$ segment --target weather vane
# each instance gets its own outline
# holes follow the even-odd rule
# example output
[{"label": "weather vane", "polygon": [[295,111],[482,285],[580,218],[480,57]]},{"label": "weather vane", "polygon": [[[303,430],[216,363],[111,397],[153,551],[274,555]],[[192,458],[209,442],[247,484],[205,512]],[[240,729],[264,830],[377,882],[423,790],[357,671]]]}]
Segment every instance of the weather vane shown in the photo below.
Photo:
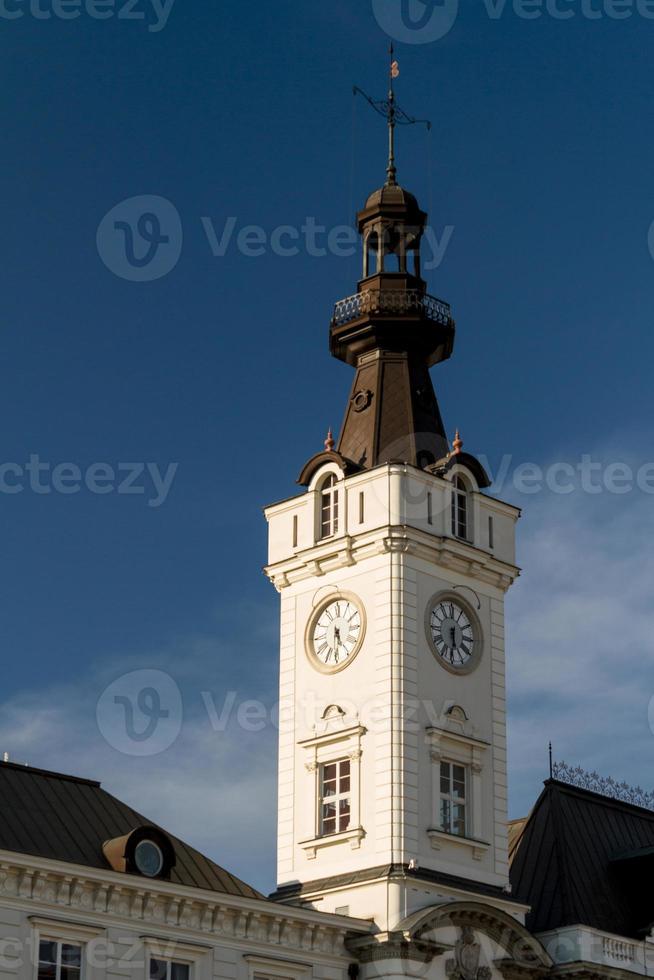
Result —
[{"label": "weather vane", "polygon": [[395,125],[408,125],[423,124],[431,131],[431,121],[424,119],[418,119],[408,115],[395,101],[394,83],[400,74],[399,63],[394,57],[394,49],[392,43],[389,50],[390,57],[389,80],[389,90],[387,98],[380,100],[375,100],[364,91],[356,85],[353,89],[354,95],[361,94],[375,111],[387,120],[389,139],[389,150],[387,170],[387,185],[394,187],[397,183],[397,171],[395,163]]}]

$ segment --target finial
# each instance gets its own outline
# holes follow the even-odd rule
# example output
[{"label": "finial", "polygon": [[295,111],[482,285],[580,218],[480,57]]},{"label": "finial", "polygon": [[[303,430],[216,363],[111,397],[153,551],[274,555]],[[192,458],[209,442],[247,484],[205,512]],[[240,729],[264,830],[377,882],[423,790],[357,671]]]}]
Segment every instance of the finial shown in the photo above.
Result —
[{"label": "finial", "polygon": [[395,163],[395,126],[400,125],[407,125],[424,124],[429,131],[432,125],[428,120],[415,118],[407,114],[395,101],[394,82],[400,75],[399,63],[394,57],[394,48],[391,43],[389,50],[390,57],[389,78],[389,89],[387,98],[382,100],[374,99],[356,85],[353,89],[354,95],[362,95],[375,111],[387,120],[389,139],[389,148],[386,186],[397,186],[397,171]]},{"label": "finial", "polygon": [[463,442],[460,436],[458,428],[456,431],[455,438],[452,444],[454,454],[459,455],[463,447]]},{"label": "finial", "polygon": [[397,171],[395,163],[395,136],[396,114],[394,88],[394,80],[399,77],[400,72],[399,67],[399,63],[394,58],[394,48],[392,42],[389,49],[390,59],[389,82],[389,91],[387,109],[389,140],[389,153],[387,169],[387,186],[396,186],[397,182]]},{"label": "finial", "polygon": [[333,451],[335,444],[331,428],[329,428],[326,439],[324,445],[327,452]]}]

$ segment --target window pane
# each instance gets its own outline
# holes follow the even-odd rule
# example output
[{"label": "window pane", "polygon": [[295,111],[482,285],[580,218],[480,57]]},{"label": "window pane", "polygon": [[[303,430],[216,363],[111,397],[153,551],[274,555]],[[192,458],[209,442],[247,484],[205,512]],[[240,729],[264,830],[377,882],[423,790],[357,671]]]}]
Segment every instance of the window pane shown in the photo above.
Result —
[{"label": "window pane", "polygon": [[63,944],[62,949],[62,965],[80,968],[81,966],[81,947],[76,945]]},{"label": "window pane", "polygon": [[350,779],[349,774],[348,776],[342,777],[340,781],[339,790],[340,793],[345,793],[349,792],[350,788]]},{"label": "window pane", "polygon": [[56,971],[57,969],[56,964],[48,963],[39,963],[38,974],[38,980],[56,980]]},{"label": "window pane", "polygon": [[60,974],[60,980],[80,980],[81,972],[80,967],[76,967],[66,966],[62,964]]},{"label": "window pane", "polygon": [[173,962],[171,965],[171,980],[189,980],[190,968],[188,964],[178,963]]},{"label": "window pane", "polygon": [[328,764],[323,767],[323,781],[336,780],[337,772],[337,767],[335,763],[333,764]]},{"label": "window pane", "polygon": [[450,804],[449,800],[441,799],[440,808],[440,821],[442,829],[446,831],[450,831]]},{"label": "window pane", "polygon": [[336,795],[336,780],[333,781],[325,782],[323,786],[323,798],[328,798]]},{"label": "window pane", "polygon": [[462,805],[453,805],[452,832],[460,836],[465,836],[465,807]]},{"label": "window pane", "polygon": [[151,958],[150,963],[150,976],[151,980],[166,980],[167,972],[167,962],[159,959]]},{"label": "window pane", "polygon": [[336,818],[334,817],[332,818],[323,820],[322,831],[324,835],[333,834],[336,830]]},{"label": "window pane", "polygon": [[57,943],[50,941],[41,941],[39,945],[39,961],[43,963],[52,964],[56,964],[57,958]]},{"label": "window pane", "polygon": [[350,774],[350,760],[343,760],[340,764],[340,772],[341,776],[346,776]]}]

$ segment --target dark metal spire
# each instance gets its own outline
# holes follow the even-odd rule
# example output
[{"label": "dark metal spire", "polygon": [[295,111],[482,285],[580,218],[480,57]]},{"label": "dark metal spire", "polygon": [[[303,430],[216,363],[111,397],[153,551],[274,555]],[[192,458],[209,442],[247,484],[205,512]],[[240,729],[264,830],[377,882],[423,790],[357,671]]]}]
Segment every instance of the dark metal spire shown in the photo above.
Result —
[{"label": "dark metal spire", "polygon": [[359,87],[354,85],[353,93],[362,95],[375,111],[387,120],[388,132],[388,157],[386,186],[397,186],[397,172],[395,156],[395,129],[397,125],[407,125],[424,124],[430,131],[431,121],[424,119],[418,119],[410,116],[396,103],[394,88],[394,81],[399,75],[399,64],[394,58],[394,49],[392,43],[389,50],[390,57],[389,78],[389,91],[386,99],[375,100]]}]

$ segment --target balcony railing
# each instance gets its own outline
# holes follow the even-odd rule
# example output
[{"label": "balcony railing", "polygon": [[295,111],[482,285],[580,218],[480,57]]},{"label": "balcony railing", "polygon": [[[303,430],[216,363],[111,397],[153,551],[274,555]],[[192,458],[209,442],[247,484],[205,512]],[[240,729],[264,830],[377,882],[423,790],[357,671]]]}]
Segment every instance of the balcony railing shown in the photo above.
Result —
[{"label": "balcony railing", "polygon": [[390,315],[399,314],[420,314],[431,320],[446,326],[451,323],[451,308],[448,304],[434,297],[416,290],[365,290],[337,302],[334,310],[333,325],[341,326],[362,316],[372,314]]}]

